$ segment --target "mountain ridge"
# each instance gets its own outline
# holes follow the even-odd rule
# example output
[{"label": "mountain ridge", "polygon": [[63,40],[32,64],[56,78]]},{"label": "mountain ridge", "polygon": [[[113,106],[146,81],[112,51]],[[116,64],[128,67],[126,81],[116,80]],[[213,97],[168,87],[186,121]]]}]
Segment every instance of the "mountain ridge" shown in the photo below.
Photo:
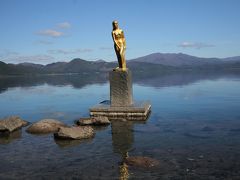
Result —
[{"label": "mountain ridge", "polygon": [[[148,55],[130,60],[127,61],[128,67],[135,72],[141,73],[156,73],[168,71],[188,69],[193,69],[197,70],[202,69],[222,69],[231,68],[240,69],[240,56],[225,58],[202,58],[189,55],[181,53],[153,53]],[[101,72],[105,73],[117,66],[117,62],[107,62],[103,60],[93,61],[89,61],[79,58],[75,58],[68,62],[56,62],[45,65],[31,63],[9,64],[0,61],[0,75],[9,75],[16,74],[14,75],[23,74],[44,74],[67,73],[90,73]]]},{"label": "mountain ridge", "polygon": [[193,56],[181,53],[153,53],[151,54],[130,60],[128,61],[143,62],[149,62],[155,64],[159,64],[173,66],[197,66],[207,64],[218,63],[222,63],[222,59],[218,58],[205,58]]}]

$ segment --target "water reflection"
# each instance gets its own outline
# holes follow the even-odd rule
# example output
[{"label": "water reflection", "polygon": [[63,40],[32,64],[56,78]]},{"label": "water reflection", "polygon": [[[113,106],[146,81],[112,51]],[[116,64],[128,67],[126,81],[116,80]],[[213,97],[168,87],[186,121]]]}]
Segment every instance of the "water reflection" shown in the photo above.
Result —
[{"label": "water reflection", "polygon": [[61,148],[69,148],[80,145],[80,144],[84,143],[88,143],[92,142],[93,139],[91,138],[92,139],[77,140],[67,140],[54,138],[54,142]]},{"label": "water reflection", "polygon": [[111,122],[112,132],[112,136],[113,152],[118,153],[123,157],[125,157],[127,152],[132,148],[132,144],[134,143],[133,126],[133,122],[131,121],[124,121],[118,120],[114,120]]},{"label": "water reflection", "polygon": [[128,156],[128,152],[133,150],[134,138],[134,124],[143,124],[146,122],[144,121],[135,121],[117,120],[112,120],[111,122],[112,134],[112,138],[113,152],[121,155],[122,161],[119,166],[119,174],[120,180],[127,180],[129,177],[129,170],[128,166],[125,162],[125,158],[129,157]]},{"label": "water reflection", "polygon": [[7,144],[11,143],[16,140],[21,138],[22,136],[22,131],[20,130],[15,130],[17,131],[13,131],[12,133],[3,134],[2,132],[0,135],[0,144]]},{"label": "water reflection", "polygon": [[[240,117],[239,113],[240,105],[240,79],[231,74],[224,75],[191,73],[185,75],[178,73],[158,76],[148,79],[135,79],[135,83],[140,83],[140,86],[135,84],[134,94],[136,99],[149,99],[152,103],[152,113],[150,118],[144,125],[134,122],[112,121],[112,126],[96,128],[96,136],[91,141],[74,141],[62,142],[54,141],[52,135],[44,136],[33,136],[24,132],[20,134],[0,140],[1,143],[7,143],[0,147],[1,160],[0,173],[0,179],[37,179],[41,178],[58,179],[110,179],[129,178],[142,179],[239,179],[240,135]],[[24,83],[13,79],[5,82],[0,79],[0,86],[4,89],[21,86],[31,88],[15,88],[6,91],[0,95],[0,116],[8,116],[14,113],[31,122],[48,117],[54,117],[70,125],[76,118],[87,116],[89,107],[109,97],[109,84],[88,86],[84,87],[84,81],[78,76],[67,77],[62,77],[63,81],[57,81],[58,77],[51,77],[52,80],[33,80],[29,85],[27,79]],[[143,169],[127,166],[123,163],[128,151],[131,156],[151,157],[160,161],[160,165],[154,169]],[[72,78],[79,82],[79,89],[66,86],[74,82]],[[193,83],[182,87],[184,83]],[[165,86],[175,86],[167,88],[159,88]],[[39,83],[44,85],[33,87]],[[157,88],[145,87],[146,86],[153,86]],[[202,81],[204,79],[212,79]]]},{"label": "water reflection", "polygon": [[82,88],[88,85],[95,84],[100,84],[105,83],[107,79],[106,74],[100,75],[89,75],[84,74],[80,75],[48,75],[28,76],[22,76],[4,77],[0,77],[0,93],[2,93],[8,89],[8,88],[21,87],[29,87],[41,85],[46,84],[56,86],[61,86],[70,85],[74,87],[75,88]]},{"label": "water reflection", "polygon": [[228,72],[221,72],[209,71],[201,72],[185,71],[187,72],[183,72],[167,73],[163,74],[149,78],[136,79],[136,82],[141,85],[159,88],[160,87],[180,86],[191,84],[201,80],[216,80],[222,78],[229,78],[240,77],[240,73]]},{"label": "water reflection", "polygon": [[[92,75],[86,74],[77,75],[72,74],[66,75],[49,75],[27,76],[0,77],[0,93],[5,92],[8,88],[19,87],[29,87],[46,84],[56,86],[61,86],[70,85],[76,88],[82,88],[88,85],[95,84],[103,84],[108,82],[108,74],[90,74]],[[191,71],[183,72],[170,72],[152,76],[144,75],[139,76],[137,73],[134,77],[134,72],[133,75],[134,84],[135,83],[146,86],[155,87],[179,86],[190,84],[200,80],[213,80],[218,79],[223,77],[228,78],[239,77],[240,73],[236,72],[217,72],[213,71],[199,72],[193,72]]]}]

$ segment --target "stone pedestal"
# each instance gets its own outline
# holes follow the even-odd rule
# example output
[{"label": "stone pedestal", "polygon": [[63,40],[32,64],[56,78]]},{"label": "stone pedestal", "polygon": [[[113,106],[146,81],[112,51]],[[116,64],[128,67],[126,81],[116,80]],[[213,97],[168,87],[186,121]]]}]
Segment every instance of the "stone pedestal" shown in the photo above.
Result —
[{"label": "stone pedestal", "polygon": [[121,107],[129,106],[133,104],[132,87],[132,80],[131,71],[127,69],[126,71],[121,71],[115,70],[117,71],[112,71],[109,73],[110,87],[110,98],[111,106],[123,106]]},{"label": "stone pedestal", "polygon": [[131,71],[129,70],[124,71],[118,70],[114,70],[109,73],[110,89],[110,104],[109,101],[103,101],[103,103],[101,103],[91,108],[90,109],[90,116],[94,117],[95,116],[106,116],[110,118],[110,120],[118,119],[135,120],[146,120],[148,117],[151,111],[151,107],[150,103],[145,101],[141,102],[139,102],[133,101],[132,84],[132,80]]}]

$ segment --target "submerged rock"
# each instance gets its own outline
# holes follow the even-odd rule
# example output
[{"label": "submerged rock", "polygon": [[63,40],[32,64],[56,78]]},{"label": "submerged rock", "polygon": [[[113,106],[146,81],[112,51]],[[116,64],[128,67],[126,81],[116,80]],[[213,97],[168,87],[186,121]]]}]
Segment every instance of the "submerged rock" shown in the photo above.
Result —
[{"label": "submerged rock", "polygon": [[77,122],[76,121],[77,125],[83,126],[88,125],[93,125],[97,126],[102,125],[106,125],[110,124],[110,122],[108,118],[108,117],[103,116],[99,116],[97,117],[81,118]]},{"label": "submerged rock", "polygon": [[135,156],[136,157],[132,156],[134,157],[128,157],[125,159],[125,163],[130,166],[140,167],[147,168],[153,167],[159,165],[159,161],[155,159],[149,157]]},{"label": "submerged rock", "polygon": [[20,117],[16,116],[11,116],[9,117],[8,117],[4,119],[0,120],[0,131],[1,135],[3,133],[9,133],[21,128],[28,125],[30,123],[26,121],[21,119]]},{"label": "submerged rock", "polygon": [[16,140],[21,138],[22,136],[22,134],[21,129],[17,129],[19,130],[16,130],[10,133],[6,134],[5,133],[1,136],[0,137],[0,144],[8,144]]},{"label": "submerged rock", "polygon": [[26,131],[29,133],[36,134],[40,134],[53,133],[57,132],[60,127],[66,127],[66,125],[60,121],[53,119],[45,119],[41,120],[31,125]]},{"label": "submerged rock", "polygon": [[83,143],[88,143],[92,141],[93,140],[92,138],[88,139],[79,139],[81,140],[75,139],[66,139],[58,138],[54,138],[55,143],[61,148],[68,148],[72,147],[77,146]]},{"label": "submerged rock", "polygon": [[53,137],[60,139],[85,139],[90,138],[94,136],[94,131],[92,127],[88,126],[81,127],[81,126],[75,126],[71,127],[63,127],[59,128],[59,131],[53,135],[55,136]]}]

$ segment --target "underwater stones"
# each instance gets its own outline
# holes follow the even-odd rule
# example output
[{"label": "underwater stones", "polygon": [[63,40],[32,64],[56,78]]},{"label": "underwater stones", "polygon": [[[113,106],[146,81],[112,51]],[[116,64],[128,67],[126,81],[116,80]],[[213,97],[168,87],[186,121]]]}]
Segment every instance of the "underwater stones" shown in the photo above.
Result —
[{"label": "underwater stones", "polygon": [[125,159],[125,163],[130,166],[138,167],[147,168],[153,167],[159,165],[159,161],[155,159],[149,157],[135,156],[131,156],[133,157],[128,157]]},{"label": "underwater stones", "polygon": [[30,123],[26,121],[21,119],[20,117],[16,116],[11,116],[9,117],[8,117],[4,119],[0,120],[0,133],[10,133],[16,130],[28,125]]},{"label": "underwater stones", "polygon": [[66,127],[66,125],[60,121],[53,119],[43,119],[39,121],[35,123],[34,123],[29,127],[28,128],[26,131],[29,133],[36,134],[40,134],[53,133],[57,132],[60,127]]},{"label": "underwater stones", "polygon": [[102,125],[106,125],[110,124],[110,122],[108,118],[109,117],[101,116],[96,116],[98,117],[81,118],[79,118],[81,119],[77,121],[76,124],[81,126],[90,125],[98,126]]},{"label": "underwater stones", "polygon": [[71,127],[60,127],[57,133],[54,133],[54,137],[60,139],[86,139],[90,138],[94,136],[94,131],[92,127],[88,126],[75,126]]}]

